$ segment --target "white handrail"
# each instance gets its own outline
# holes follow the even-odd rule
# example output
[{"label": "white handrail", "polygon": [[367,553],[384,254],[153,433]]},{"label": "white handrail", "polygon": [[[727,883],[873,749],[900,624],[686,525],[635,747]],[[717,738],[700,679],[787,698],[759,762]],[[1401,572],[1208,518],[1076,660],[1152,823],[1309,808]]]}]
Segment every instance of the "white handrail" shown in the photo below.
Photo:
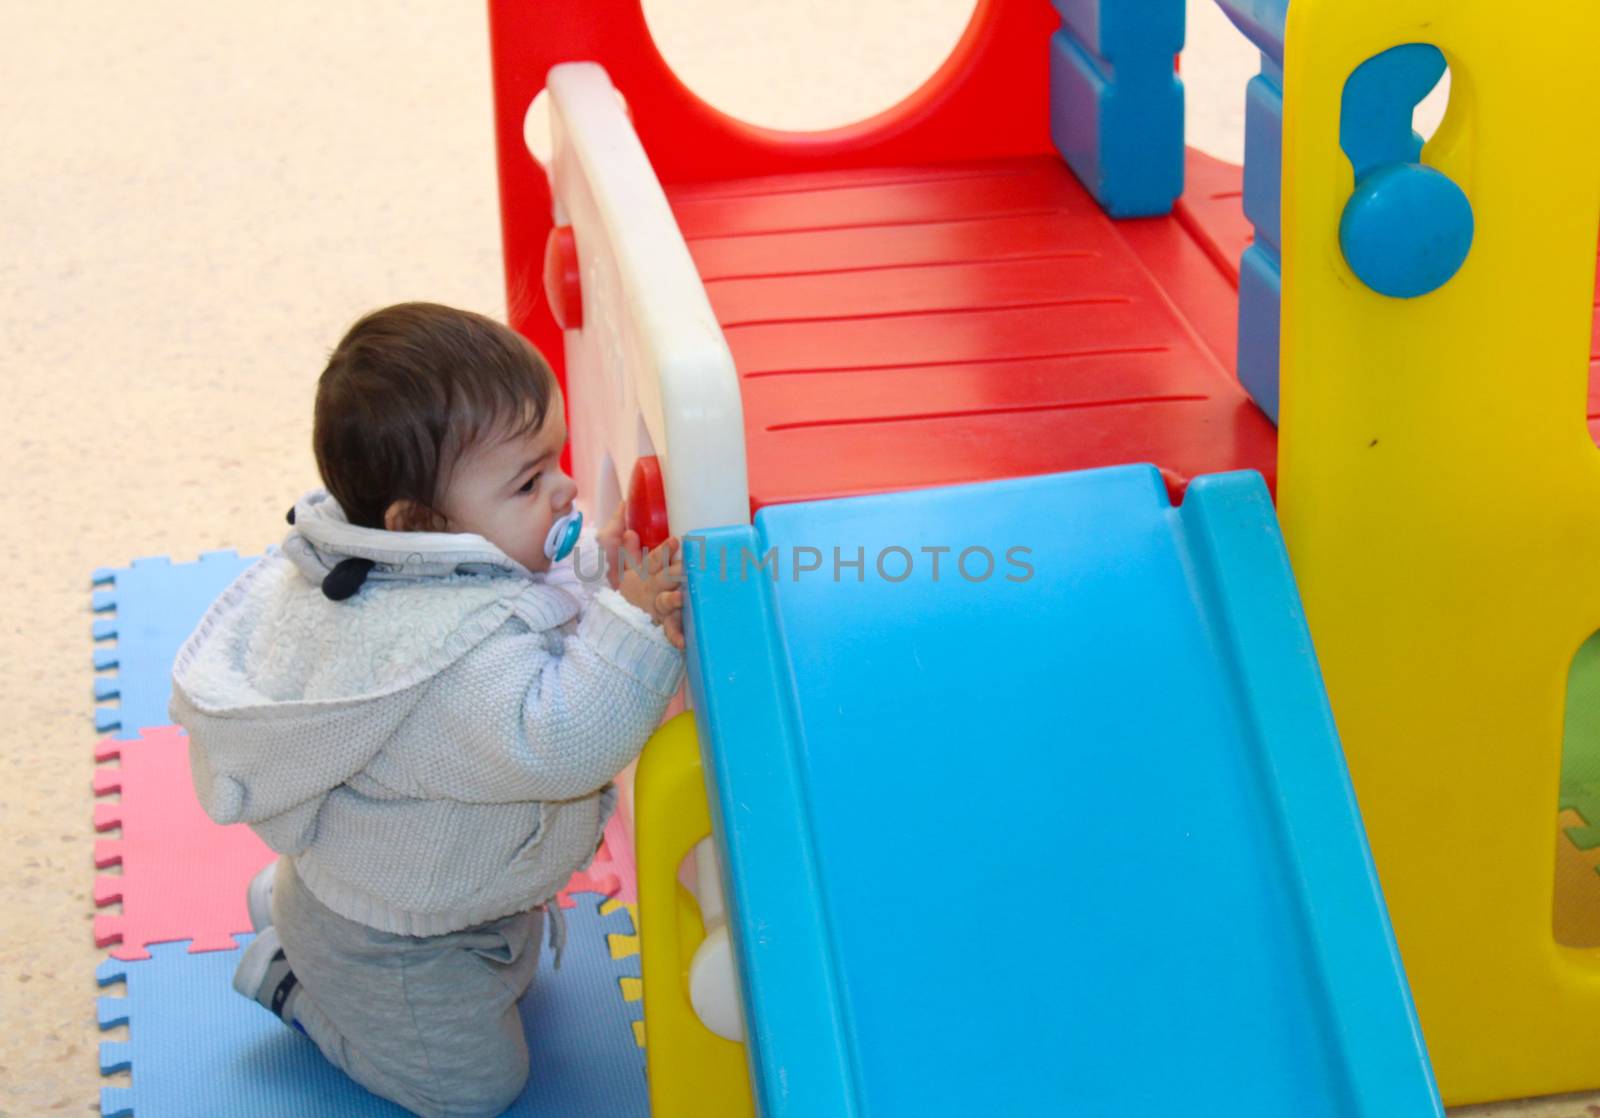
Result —
[{"label": "white handrail", "polygon": [[[590,456],[601,446],[615,478],[625,484],[636,456],[654,453],[660,460],[671,530],[678,534],[750,521],[742,403],[733,359],[664,192],[605,70],[595,63],[568,63],[552,68],[548,79],[553,131],[552,182],[558,221],[572,226],[580,262],[582,328],[566,332],[574,452]],[[583,476],[600,468],[579,463],[579,485],[606,480]]]}]

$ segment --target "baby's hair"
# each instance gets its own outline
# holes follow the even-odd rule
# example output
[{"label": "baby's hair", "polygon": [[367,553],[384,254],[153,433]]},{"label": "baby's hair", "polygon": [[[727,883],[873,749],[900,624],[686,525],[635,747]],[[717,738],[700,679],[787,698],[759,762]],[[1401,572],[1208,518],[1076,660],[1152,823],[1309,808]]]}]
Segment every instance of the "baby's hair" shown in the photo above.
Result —
[{"label": "baby's hair", "polygon": [[354,525],[382,529],[386,510],[399,499],[424,510],[433,509],[461,455],[484,437],[515,437],[537,429],[543,423],[553,395],[554,377],[540,353],[517,332],[485,316],[436,304],[413,301],[370,312],[354,324],[334,350],[318,383],[314,414],[313,448],[323,482]]}]

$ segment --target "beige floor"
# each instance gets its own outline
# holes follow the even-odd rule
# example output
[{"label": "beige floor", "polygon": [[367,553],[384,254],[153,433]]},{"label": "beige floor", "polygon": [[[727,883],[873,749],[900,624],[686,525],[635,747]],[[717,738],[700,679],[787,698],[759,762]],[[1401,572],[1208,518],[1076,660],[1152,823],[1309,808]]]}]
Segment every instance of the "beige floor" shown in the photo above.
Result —
[{"label": "beige floor", "polygon": [[[310,391],[325,353],[347,323],[368,307],[422,297],[500,314],[502,303],[484,18],[481,3],[280,0],[272,5],[0,0],[0,229],[0,374],[5,412],[0,479],[10,589],[4,591],[0,709],[6,712],[0,787],[0,1116],[95,1111],[97,1095],[91,914],[89,571],[149,554],[185,559],[218,546],[254,553],[279,536],[284,507],[315,480],[308,445]],[[958,31],[971,0],[661,0],[647,5],[665,49],[693,85],[752,119],[784,127],[818,127],[860,116],[932,70]],[[1194,140],[1217,153],[1239,156],[1240,89],[1254,56],[1209,7],[1197,2],[1186,66]],[[1574,1098],[1474,1112],[1579,1118],[1587,1101]],[[828,60],[809,74],[804,98],[778,77],[804,58]],[[817,13],[832,17],[844,41],[819,44]]]}]

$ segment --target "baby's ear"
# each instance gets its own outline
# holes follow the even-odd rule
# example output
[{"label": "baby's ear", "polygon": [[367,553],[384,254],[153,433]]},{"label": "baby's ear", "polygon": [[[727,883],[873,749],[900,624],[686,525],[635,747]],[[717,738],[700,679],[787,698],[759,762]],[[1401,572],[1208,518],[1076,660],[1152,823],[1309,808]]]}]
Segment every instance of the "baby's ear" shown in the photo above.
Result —
[{"label": "baby's ear", "polygon": [[445,519],[433,510],[408,499],[395,500],[386,510],[384,517],[384,529],[393,532],[434,531],[444,531],[446,526]]},{"label": "baby's ear", "polygon": [[416,506],[412,501],[398,500],[391,503],[386,510],[383,519],[383,526],[385,530],[394,532],[411,530],[409,526],[414,516]]}]

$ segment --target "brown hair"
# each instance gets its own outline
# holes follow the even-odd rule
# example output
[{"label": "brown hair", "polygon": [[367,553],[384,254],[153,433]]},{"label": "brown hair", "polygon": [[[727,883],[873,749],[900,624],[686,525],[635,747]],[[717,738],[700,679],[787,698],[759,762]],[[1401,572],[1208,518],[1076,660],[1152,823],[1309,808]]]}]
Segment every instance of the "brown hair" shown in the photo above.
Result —
[{"label": "brown hair", "polygon": [[480,314],[416,301],[373,311],[355,323],[335,348],[319,381],[315,401],[313,442],[316,461],[324,483],[354,525],[382,529],[386,510],[398,499],[432,510],[459,456],[485,436],[513,437],[539,428],[550,405],[555,378],[540,353],[517,332]]}]

